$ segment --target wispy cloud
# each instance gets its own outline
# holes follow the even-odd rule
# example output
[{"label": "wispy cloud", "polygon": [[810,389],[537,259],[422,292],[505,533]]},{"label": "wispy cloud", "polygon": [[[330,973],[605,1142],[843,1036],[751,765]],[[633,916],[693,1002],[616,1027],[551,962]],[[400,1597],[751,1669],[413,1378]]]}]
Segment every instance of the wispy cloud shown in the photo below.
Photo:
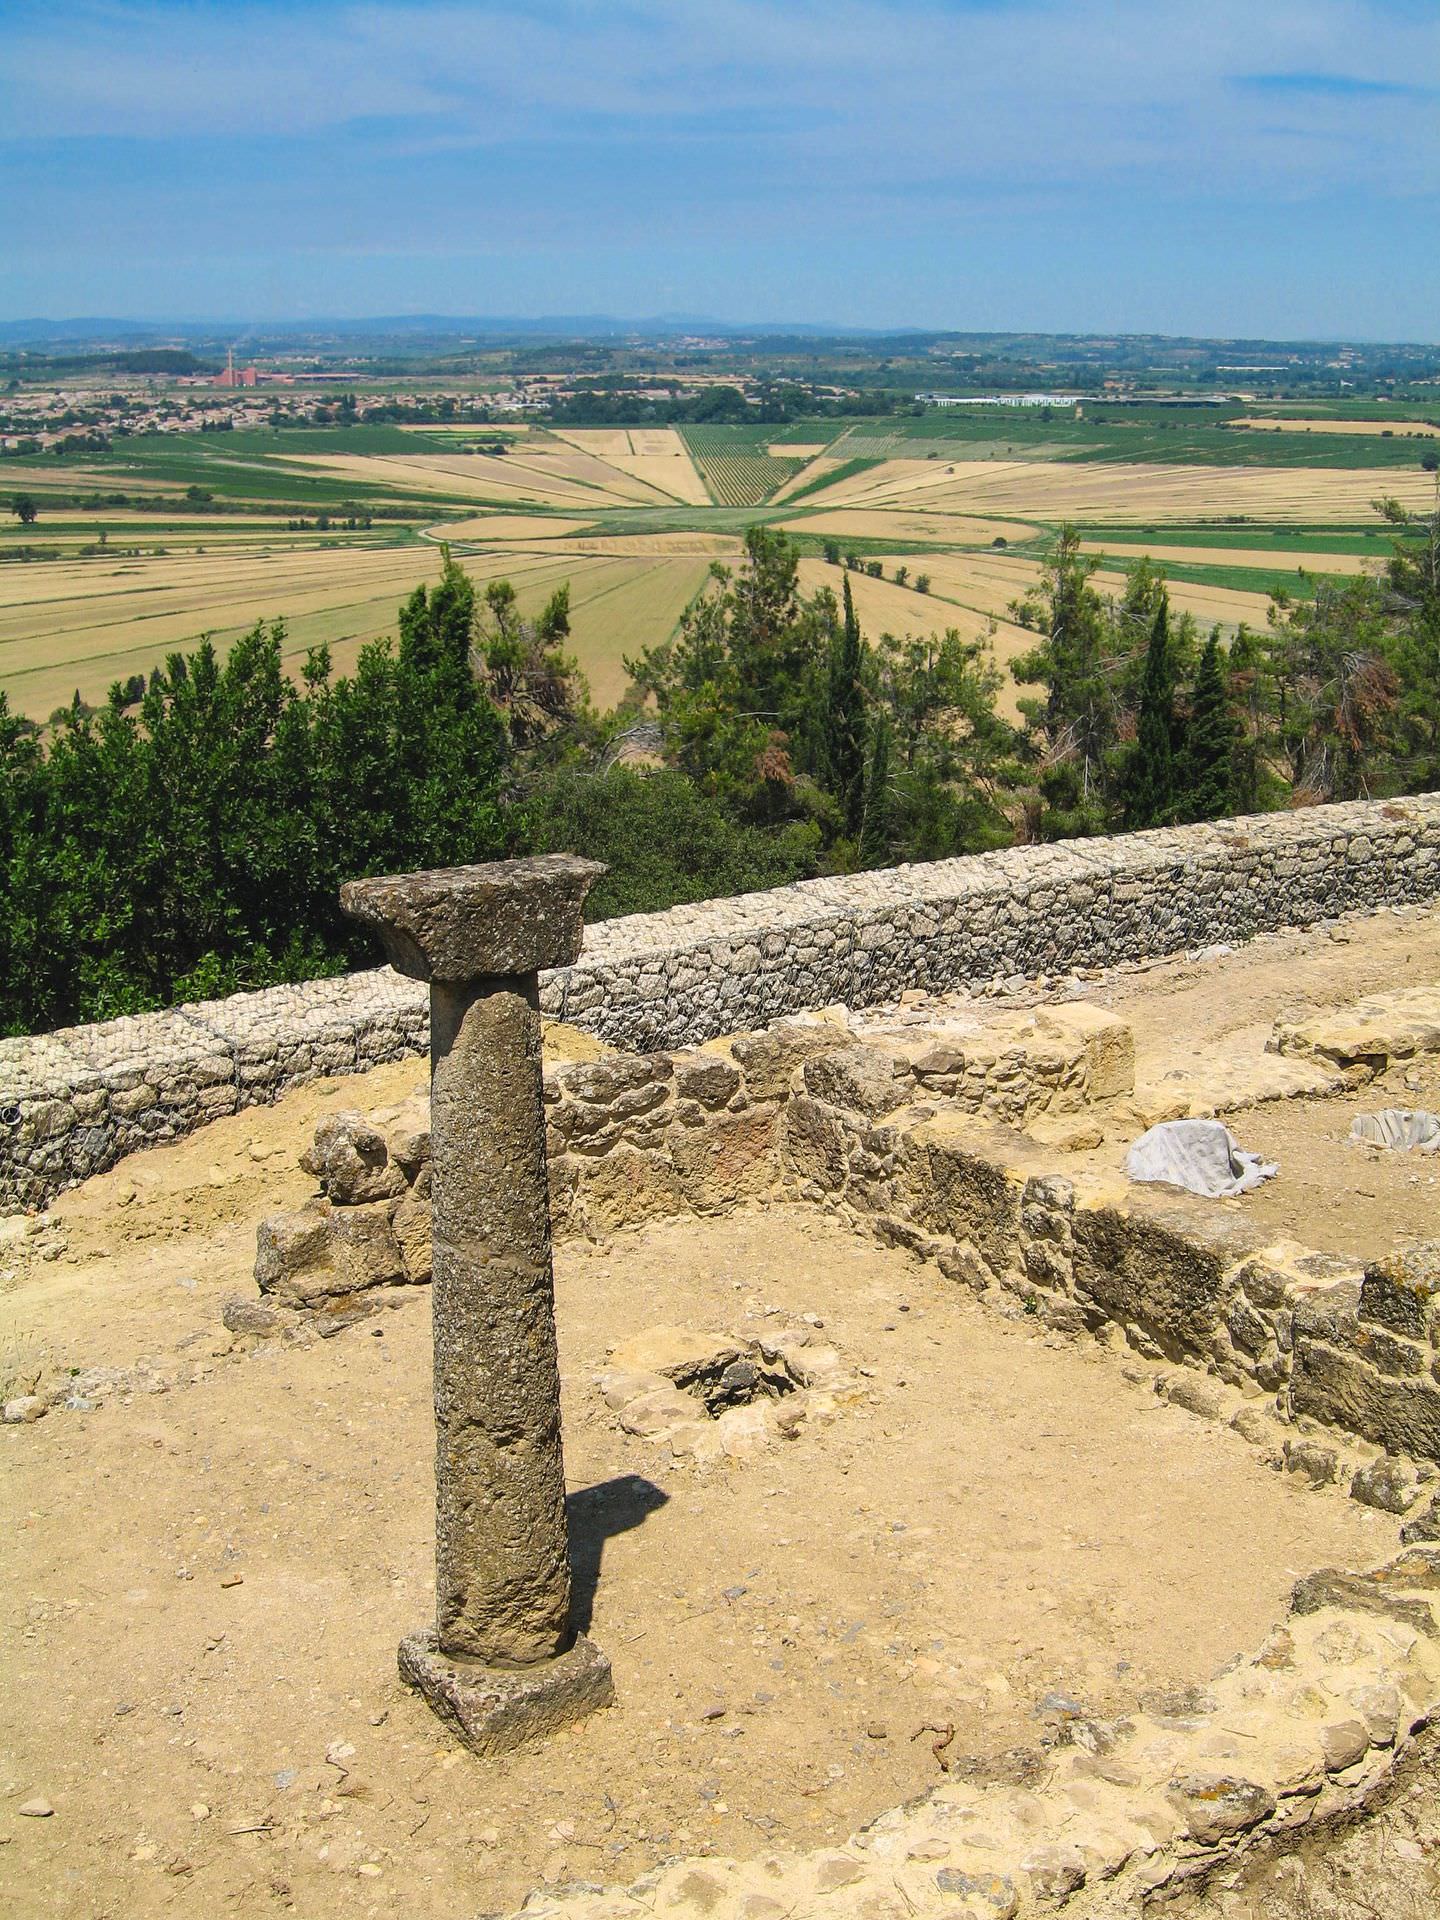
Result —
[{"label": "wispy cloud", "polygon": [[177,261],[200,250],[322,252],[328,246],[519,259],[540,251],[705,248],[732,261],[741,245],[849,250],[859,264],[901,240],[931,273],[968,271],[988,224],[1099,227],[1136,249],[1224,204],[1274,213],[1346,199],[1379,208],[1440,193],[1440,5],[1428,0],[1068,0],[0,0],[0,221],[21,258],[80,257],[93,236]]},{"label": "wispy cloud", "polygon": [[1344,74],[1297,72],[1277,72],[1240,75],[1235,78],[1238,87],[1265,94],[1320,96],[1345,100],[1394,99],[1399,98],[1434,99],[1440,96],[1440,86],[1416,84]]}]

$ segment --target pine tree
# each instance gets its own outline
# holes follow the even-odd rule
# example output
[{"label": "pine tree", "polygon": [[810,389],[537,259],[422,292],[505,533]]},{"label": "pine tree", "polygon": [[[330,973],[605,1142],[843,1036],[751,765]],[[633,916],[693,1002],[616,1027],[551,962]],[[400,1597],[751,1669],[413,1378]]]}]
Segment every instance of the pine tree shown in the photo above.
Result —
[{"label": "pine tree", "polygon": [[848,575],[843,584],[843,623],[831,639],[825,723],[825,756],[829,787],[839,805],[845,837],[854,840],[862,831],[865,813],[865,695],[861,677],[864,648]]},{"label": "pine tree", "polygon": [[1212,632],[1206,644],[1195,681],[1181,767],[1183,792],[1182,817],[1189,822],[1224,818],[1234,812],[1236,803],[1235,753],[1240,733],[1230,708],[1226,668],[1221,653],[1217,631]]},{"label": "pine tree", "polygon": [[859,845],[859,863],[862,868],[875,868],[886,865],[891,855],[890,826],[891,807],[889,789],[890,767],[890,723],[883,711],[877,718],[873,731],[868,772],[865,783],[864,816]]},{"label": "pine tree", "polygon": [[1146,654],[1139,709],[1137,737],[1126,767],[1124,824],[1129,830],[1163,826],[1173,819],[1177,802],[1175,757],[1174,666],[1170,643],[1167,598],[1162,594],[1154,619]]}]

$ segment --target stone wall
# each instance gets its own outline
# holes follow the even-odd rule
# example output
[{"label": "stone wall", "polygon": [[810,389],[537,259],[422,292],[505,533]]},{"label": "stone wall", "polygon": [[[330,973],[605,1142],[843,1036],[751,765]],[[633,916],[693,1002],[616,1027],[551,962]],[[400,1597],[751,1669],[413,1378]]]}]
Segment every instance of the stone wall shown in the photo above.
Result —
[{"label": "stone wall", "polygon": [[[1044,1147],[1005,1126],[1007,1088],[976,1113],[962,1073],[936,1076],[926,1050],[855,1038],[830,1022],[789,1021],[687,1052],[628,1055],[546,1068],[547,1150],[554,1231],[596,1237],[661,1216],[712,1213],[776,1199],[822,1206],[859,1230],[922,1256],[991,1303],[1065,1332],[1120,1339],[1146,1359],[1175,1369],[1169,1388],[1191,1410],[1262,1412],[1277,1450],[1284,1429],[1325,1427],[1346,1446],[1440,1462],[1440,1242],[1381,1254],[1367,1265],[1275,1239],[1243,1215],[1170,1188],[1059,1174]],[[261,1222],[256,1270],[261,1300],[232,1300],[225,1315],[232,1332],[262,1336],[308,1327],[329,1334],[376,1309],[391,1288],[430,1281],[428,1104],[422,1094],[395,1108],[325,1119],[302,1163],[320,1190],[305,1207]],[[1080,1007],[1083,1052],[1099,1100],[1123,1091],[1123,1020]],[[1420,1496],[1412,1473],[1402,1507]]]},{"label": "stone wall", "polygon": [[[1117,838],[1022,849],[798,885],[604,924],[590,931],[581,963],[545,978],[544,1011],[636,1052],[683,1046],[836,1001],[863,1007],[913,986],[934,989],[1170,953],[1383,906],[1428,901],[1440,893],[1440,794],[1394,802],[1350,804]],[[147,1143],[177,1137],[221,1113],[273,1100],[288,1086],[319,1075],[353,1072],[426,1045],[425,990],[386,969],[0,1043],[0,1207],[32,1206]]]}]

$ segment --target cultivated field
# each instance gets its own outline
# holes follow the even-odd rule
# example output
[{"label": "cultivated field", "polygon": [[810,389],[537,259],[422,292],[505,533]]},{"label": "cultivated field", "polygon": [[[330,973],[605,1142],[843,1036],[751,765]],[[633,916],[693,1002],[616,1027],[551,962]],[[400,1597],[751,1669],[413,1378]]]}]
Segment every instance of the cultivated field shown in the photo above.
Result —
[{"label": "cultivated field", "polygon": [[1435,430],[1418,421],[1256,415],[1242,420],[1088,417],[1065,411],[1048,420],[985,416],[646,428],[368,427],[137,438],[81,462],[4,461],[0,489],[36,497],[38,523],[0,522],[0,654],[0,682],[15,709],[42,720],[78,688],[89,701],[207,631],[224,644],[260,618],[286,618],[292,662],[323,640],[344,670],[367,639],[392,632],[403,596],[439,573],[439,543],[448,541],[479,580],[511,577],[528,612],[562,581],[571,582],[575,650],[603,707],[624,694],[623,657],[666,638],[716,559],[734,561],[747,525],[772,522],[802,541],[804,584],[839,586],[839,574],[817,557],[826,541],[883,564],[885,579],[850,576],[867,631],[926,634],[953,625],[970,640],[998,622],[992,645],[1002,666],[1033,643],[1005,609],[1038,580],[1056,527],[1073,520],[1104,567],[1100,589],[1119,592],[1123,566],[1148,552],[1167,570],[1174,605],[1205,623],[1264,625],[1270,591],[1313,592],[1313,575],[1351,575],[1384,558],[1388,536],[1373,503],[1391,495],[1416,514],[1434,508],[1435,480],[1394,435]]},{"label": "cultivated field", "polygon": [[704,506],[711,499],[682,437],[672,428],[565,431],[558,436],[567,443],[679,503]]},{"label": "cultivated field", "polygon": [[[416,586],[435,582],[442,566],[438,546],[426,544],[395,549],[188,555],[134,560],[39,562],[0,569],[0,679],[13,709],[41,721],[78,691],[93,704],[102,701],[112,682],[149,669],[208,632],[223,647],[263,617],[287,622],[286,657],[297,672],[311,647],[328,644],[337,672],[349,669],[365,642],[395,632],[398,605]],[[572,631],[571,645],[601,706],[611,706],[625,690],[622,656],[665,639],[706,576],[708,562],[700,556],[556,554],[546,548],[490,547],[465,556],[466,569],[480,582],[503,576],[516,584],[523,613],[534,613],[558,584],[571,583]]]},{"label": "cultivated field", "polygon": [[1288,418],[1259,416],[1238,419],[1228,423],[1234,428],[1319,434],[1354,434],[1370,436],[1440,437],[1440,426],[1428,421],[1339,419],[1331,418]]},{"label": "cultivated field", "polygon": [[[719,505],[746,506],[763,504],[806,463],[799,454],[789,457],[776,455],[761,436],[763,430],[725,427],[686,427],[685,440],[713,500]],[[814,450],[800,449],[806,457]]]},{"label": "cultivated field", "polygon": [[1056,520],[1200,519],[1244,514],[1260,521],[1355,521],[1373,518],[1373,501],[1389,494],[1413,511],[1422,512],[1434,501],[1434,478],[1421,470],[1306,468],[1290,466],[1271,469],[1020,461],[929,462],[897,459],[838,483],[820,495],[826,505],[945,508],[970,514]]}]

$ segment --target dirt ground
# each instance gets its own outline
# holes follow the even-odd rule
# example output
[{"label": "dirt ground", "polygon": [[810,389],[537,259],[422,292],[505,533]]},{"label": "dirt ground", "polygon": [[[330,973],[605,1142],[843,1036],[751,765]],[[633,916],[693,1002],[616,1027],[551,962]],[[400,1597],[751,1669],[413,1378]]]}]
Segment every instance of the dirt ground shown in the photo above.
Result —
[{"label": "dirt ground", "polygon": [[[1341,1006],[1372,993],[1440,982],[1440,911],[1383,912],[1321,932],[1269,935],[1223,957],[1159,961],[1142,972],[1109,974],[1086,997],[1129,1020],[1136,1030],[1136,1084],[1159,1083],[1168,1068],[1241,1053],[1261,1054],[1278,1016],[1306,1009]],[[1331,1096],[1266,1102],[1225,1117],[1243,1146],[1279,1163],[1280,1176],[1238,1201],[1218,1203],[1320,1251],[1364,1258],[1401,1241],[1440,1234],[1440,1167],[1434,1155],[1384,1153],[1348,1142],[1354,1115],[1391,1106],[1440,1108],[1440,1054],[1396,1066],[1366,1087]],[[1118,1175],[1124,1148],[1109,1147],[1085,1156],[1066,1156],[1075,1164]]]},{"label": "dirt ground", "polygon": [[[1111,1355],[991,1315],[932,1273],[799,1210],[652,1226],[598,1249],[564,1245],[557,1273],[578,1597],[615,1667],[619,1705],[541,1753],[481,1764],[459,1750],[394,1677],[395,1642],[427,1618],[433,1588],[427,1296],[325,1344],[218,1357],[193,1339],[194,1379],[2,1433],[10,1536],[0,1877],[16,1914],[334,1911],[343,1879],[347,1912],[475,1911],[511,1907],[542,1880],[627,1878],[674,1852],[816,1845],[938,1778],[930,1726],[956,1728],[950,1756],[978,1762],[1042,1740],[1052,1693],[1109,1716],[1156,1692],[1196,1684],[1266,1630],[1296,1574],[1321,1562],[1369,1563],[1394,1543],[1394,1520],[1274,1476],[1241,1439],[1162,1402]],[[610,1346],[633,1329],[668,1322],[753,1331],[776,1309],[813,1313],[865,1379],[866,1399],[758,1459],[700,1471],[619,1430],[592,1386]],[[190,1234],[189,1289],[142,1247],[83,1270],[84,1287],[52,1290],[50,1265],[33,1282],[81,1354],[84,1323],[113,1330],[112,1306],[131,1294],[129,1326],[161,1366],[174,1359],[170,1299],[207,1327],[248,1263],[248,1232],[213,1222]],[[16,1816],[34,1794],[56,1809],[46,1821]]]},{"label": "dirt ground", "polygon": [[[557,1280],[578,1606],[615,1665],[618,1706],[540,1753],[481,1763],[461,1751],[395,1677],[395,1643],[428,1618],[433,1595],[428,1295],[325,1343],[233,1353],[218,1318],[226,1294],[249,1291],[256,1221],[311,1190],[295,1159],[324,1111],[390,1102],[424,1080],[423,1062],[316,1085],[129,1161],[56,1202],[46,1223],[0,1223],[0,1374],[71,1370],[87,1407],[0,1432],[7,1534],[0,1773],[0,1887],[9,1913],[32,1915],[485,1912],[513,1907],[542,1882],[627,1880],[665,1857],[820,1845],[935,1781],[937,1729],[955,1728],[945,1758],[980,1772],[1044,1741],[1060,1695],[1103,1717],[1204,1679],[1275,1620],[1292,1579],[1318,1563],[1370,1564],[1395,1546],[1395,1520],[1270,1472],[1240,1438],[1161,1401],[1132,1361],[993,1314],[929,1270],[800,1209],[653,1225],[600,1246],[560,1245]],[[659,1323],[746,1333],[812,1313],[864,1384],[863,1397],[758,1458],[702,1470],[620,1430],[593,1385],[616,1341]],[[1135,1022],[1142,1080],[1185,1052],[1264,1035],[1278,1013],[1440,976],[1440,916],[1380,916],[1326,936],[1281,936],[1229,955],[1111,975],[1086,990]],[[1242,1204],[1309,1243],[1354,1252],[1435,1226],[1430,1162],[1390,1164],[1342,1144],[1351,1109],[1387,1103],[1372,1087],[1362,1097],[1258,1106],[1232,1122],[1246,1143],[1279,1157],[1283,1176]],[[1440,1104],[1433,1065],[1404,1102]],[[54,1806],[48,1820],[18,1814],[34,1795]]]}]

